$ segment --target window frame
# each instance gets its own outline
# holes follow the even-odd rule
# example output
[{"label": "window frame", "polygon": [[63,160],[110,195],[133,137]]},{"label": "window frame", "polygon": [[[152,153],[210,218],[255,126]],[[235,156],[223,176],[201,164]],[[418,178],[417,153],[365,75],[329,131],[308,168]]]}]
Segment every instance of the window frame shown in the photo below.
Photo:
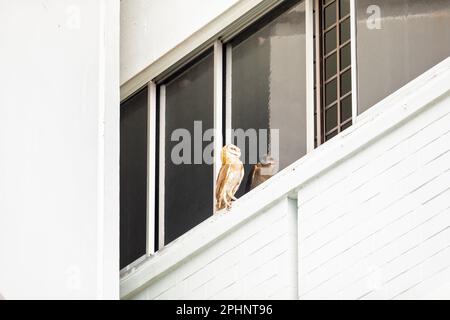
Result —
[{"label": "window frame", "polygon": [[356,27],[357,23],[356,18],[356,0],[350,0],[350,23],[351,57],[351,81],[352,103],[352,126],[362,119],[358,116],[358,94],[359,96],[358,88],[357,67],[358,69],[357,56],[357,41],[356,32],[357,34]]},{"label": "window frame", "polygon": [[[121,85],[121,103],[138,91],[144,86],[148,86],[148,133],[147,218],[147,246],[146,255],[138,259],[122,269],[121,274],[128,271],[165,246],[164,239],[164,167],[158,163],[164,163],[165,117],[165,86],[160,84],[208,50],[212,50],[214,61],[214,160],[213,177],[214,177],[212,195],[215,209],[215,197],[216,179],[221,165],[220,152],[223,145],[231,142],[231,73],[232,63],[231,46],[226,43],[282,3],[282,0],[260,0],[258,4],[250,6],[240,3],[213,21],[131,79]],[[313,13],[315,0],[303,0],[305,4],[306,64],[306,118],[307,154],[315,150],[315,131],[314,114],[315,110],[314,95],[314,43],[313,36],[314,24]],[[357,115],[357,80],[355,0],[350,0],[350,14],[352,109],[352,127],[358,122],[363,114]]]},{"label": "window frame", "polygon": [[[150,169],[148,164],[150,163],[149,157],[150,155],[149,145],[150,125],[149,121],[150,117],[149,110],[148,105],[149,107],[149,95],[150,95],[148,86],[143,86],[130,95],[125,99],[121,101],[119,106],[120,110],[120,118],[119,116],[120,125],[122,125],[122,110],[131,107],[129,106],[124,106],[129,100],[134,98],[146,89],[147,94],[146,98],[147,104],[147,108],[146,112],[147,116],[146,125],[146,131],[147,135],[146,140],[146,152],[147,150],[146,156],[147,166],[146,171],[147,177],[146,182],[146,192],[145,190],[146,201],[145,208],[146,206],[145,222],[146,226],[145,252],[138,258],[131,263],[132,265],[135,261],[139,261],[145,257],[147,252],[148,230],[147,228],[149,216],[148,215],[148,199],[149,181]],[[121,159],[119,159],[119,164],[120,166]],[[122,138],[121,133],[118,135]],[[120,205],[118,210],[121,210]],[[120,149],[122,148],[120,144]]]},{"label": "window frame", "polygon": [[[147,213],[154,217],[158,217],[157,222],[154,218],[153,224],[148,226],[148,232],[158,230],[157,236],[149,234],[147,238],[156,239],[152,243],[149,239],[149,245],[152,250],[148,250],[147,254],[150,255],[161,249],[166,245],[165,240],[165,166],[163,165],[165,162],[166,118],[166,82],[172,76],[182,71],[184,67],[197,64],[196,58],[200,57],[209,50],[213,56],[213,71],[214,75],[213,96],[214,100],[213,111],[214,137],[213,138],[214,147],[213,179],[213,189],[210,195],[213,200],[214,214],[215,212],[215,182],[221,165],[220,154],[217,150],[221,150],[222,146],[222,108],[223,103],[222,94],[222,79],[223,75],[222,68],[223,64],[222,51],[222,45],[220,41],[215,41],[212,47],[208,47],[200,54],[189,60],[186,64],[164,77],[158,79],[158,81],[151,81],[152,86],[155,88],[153,94],[159,98],[155,98],[155,103],[152,107],[158,115],[158,121],[155,129],[158,133],[158,159],[155,158],[153,167],[157,167],[158,175],[153,194],[148,196],[153,198],[154,210]],[[158,184],[158,193],[156,187],[156,183]]]},{"label": "window frame", "polygon": [[[312,68],[310,81],[312,84],[309,92],[312,96],[310,104],[314,105],[312,118],[314,122],[314,113],[318,114],[315,123],[316,130],[313,132],[317,139],[315,148],[327,142],[346,129],[356,124],[360,119],[358,113],[357,62],[357,56],[356,51],[357,45],[356,40],[356,0],[349,0],[349,13],[343,17],[340,17],[340,0],[333,1],[336,5],[336,14],[335,21],[324,30],[322,26],[323,21],[322,12],[324,7],[331,6],[332,0],[326,4],[322,4],[323,0],[309,0],[309,15],[312,21],[308,23],[310,30],[309,38],[311,38],[311,57],[308,62],[308,67]],[[327,134],[325,126],[325,111],[334,107],[336,105],[337,113],[337,126],[330,130],[328,134],[336,133],[332,138],[326,139]],[[325,84],[332,82],[336,78],[337,86],[337,99],[328,105],[323,104],[323,99],[325,99]],[[337,71],[335,75],[327,79],[323,79],[325,72],[325,59],[336,53],[337,64],[336,62]],[[336,27],[336,47],[328,53],[324,54],[325,33]],[[351,95],[351,117],[343,122],[340,121],[341,113],[341,100]],[[340,88],[340,83],[342,75],[350,69],[351,81],[350,91],[341,96]],[[342,69],[340,67],[340,53],[342,48],[348,45],[350,46],[350,65]],[[349,39],[343,43],[340,42],[340,31],[341,23],[348,19],[350,26],[350,32]],[[349,123],[349,127],[341,128]],[[314,29],[317,34],[314,34]]]}]

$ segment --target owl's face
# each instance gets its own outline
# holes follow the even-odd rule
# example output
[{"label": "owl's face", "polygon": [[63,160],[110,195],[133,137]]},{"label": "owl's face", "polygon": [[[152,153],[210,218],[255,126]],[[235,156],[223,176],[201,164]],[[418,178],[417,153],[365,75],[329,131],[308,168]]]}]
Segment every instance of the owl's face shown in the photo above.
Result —
[{"label": "owl's face", "polygon": [[240,148],[232,144],[227,144],[229,145],[225,145],[222,150],[222,161],[225,163],[233,162],[233,160],[239,159],[241,155],[241,153]]}]

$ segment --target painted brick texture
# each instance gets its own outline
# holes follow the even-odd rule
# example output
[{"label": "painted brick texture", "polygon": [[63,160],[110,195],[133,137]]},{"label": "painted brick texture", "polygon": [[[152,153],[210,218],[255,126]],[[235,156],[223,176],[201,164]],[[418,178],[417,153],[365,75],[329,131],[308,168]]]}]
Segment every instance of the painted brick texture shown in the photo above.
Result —
[{"label": "painted brick texture", "polygon": [[386,133],[382,137],[302,187],[298,194],[299,204],[298,214],[299,230],[299,299],[381,299],[450,298],[450,98],[448,94],[428,106],[419,114]]},{"label": "painted brick texture", "polygon": [[251,297],[257,299],[297,299],[297,283],[298,276],[296,270],[297,256],[296,201],[285,198],[235,230],[228,233],[222,238],[180,264],[175,268],[148,284],[145,288],[131,299],[245,299]]}]

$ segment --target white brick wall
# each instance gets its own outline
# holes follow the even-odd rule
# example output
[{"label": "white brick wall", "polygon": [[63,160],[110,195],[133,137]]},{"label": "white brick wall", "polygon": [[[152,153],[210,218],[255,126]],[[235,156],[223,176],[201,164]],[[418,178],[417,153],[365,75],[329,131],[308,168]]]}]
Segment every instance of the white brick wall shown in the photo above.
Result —
[{"label": "white brick wall", "polygon": [[146,288],[129,298],[136,299],[239,299],[251,297],[257,299],[295,299],[297,295],[297,277],[296,268],[297,254],[296,245],[297,241],[296,234],[296,201],[285,198],[262,212],[250,220],[227,234],[201,251],[183,261],[163,275],[146,284]]},{"label": "white brick wall", "polygon": [[397,126],[329,170],[316,177],[302,187],[298,194],[299,204],[298,214],[299,228],[299,295],[301,299],[329,298],[350,299],[450,298],[450,95],[446,93],[415,116],[402,122]]}]

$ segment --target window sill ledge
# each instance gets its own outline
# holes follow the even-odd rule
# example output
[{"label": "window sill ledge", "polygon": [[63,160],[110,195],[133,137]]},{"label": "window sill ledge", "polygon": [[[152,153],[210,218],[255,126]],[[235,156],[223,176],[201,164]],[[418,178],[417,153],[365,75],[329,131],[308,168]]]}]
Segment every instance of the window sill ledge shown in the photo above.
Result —
[{"label": "window sill ledge", "polygon": [[408,119],[423,111],[437,99],[443,96],[450,95],[450,57],[429,70],[373,107],[358,118],[357,123],[297,161],[287,168],[234,203],[232,209],[228,211],[222,211],[203,222],[153,255],[143,258],[138,261],[121,275],[120,288],[121,298],[125,299],[132,296],[148,285],[155,279],[168,272],[203,248],[212,245],[219,239],[223,237],[282,199],[286,197],[296,198],[299,189],[317,176],[322,174],[375,141]]}]

